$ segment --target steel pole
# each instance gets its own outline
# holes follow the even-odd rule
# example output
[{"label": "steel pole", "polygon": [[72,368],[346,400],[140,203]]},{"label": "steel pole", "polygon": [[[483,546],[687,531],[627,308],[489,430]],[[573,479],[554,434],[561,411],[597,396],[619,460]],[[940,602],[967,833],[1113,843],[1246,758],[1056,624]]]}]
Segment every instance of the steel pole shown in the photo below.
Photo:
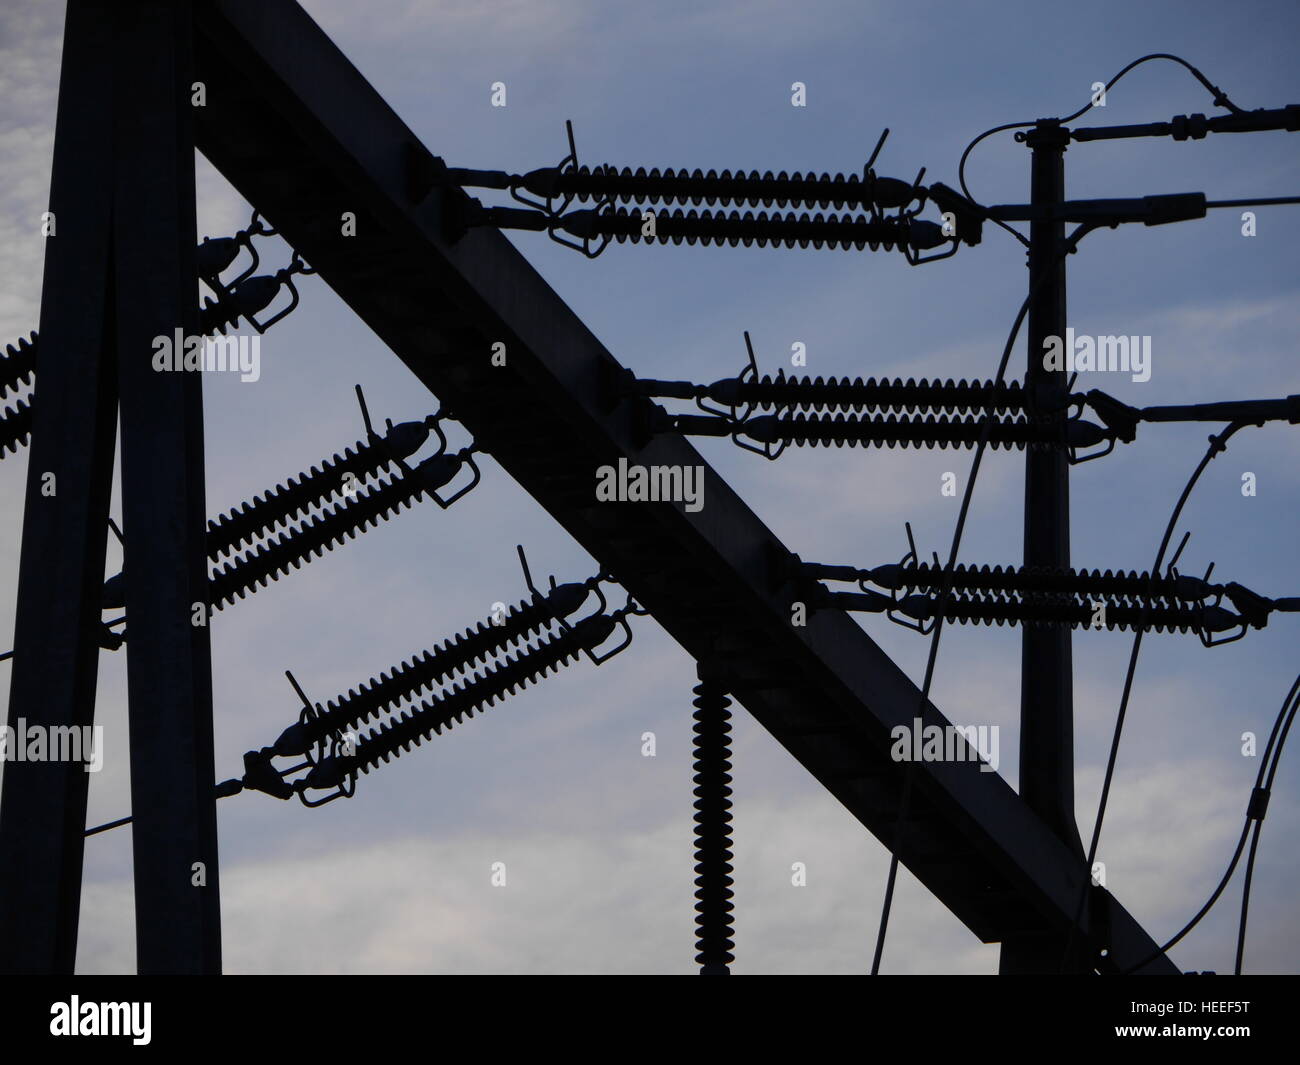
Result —
[{"label": "steel pole", "polygon": [[[1023,626],[1019,764],[1019,791],[1022,798],[1082,862],[1084,854],[1075,819],[1073,765],[1072,633],[1068,626],[1031,626]],[[1068,387],[1066,370],[1044,368],[1045,339],[1066,336],[1065,224],[1047,213],[1031,224],[1028,260],[1031,300],[1027,317],[1028,361],[1025,383],[1032,416],[1050,423],[1064,420],[1066,412],[1057,408]],[[1070,566],[1069,465],[1065,448],[1056,445],[1026,449],[1023,558],[1024,566],[1063,569]],[[1055,120],[1040,120],[1024,139],[1031,151],[1031,203],[1035,209],[1048,209],[1064,201],[1064,157],[1070,134]],[[1042,934],[1004,940],[1000,964],[1002,973],[1055,973],[1061,969],[1064,938]]]},{"label": "steel pole", "polygon": [[22,532],[8,724],[11,729],[0,798],[0,970],[8,974],[65,974],[73,972],[76,954],[89,774],[84,765],[66,758],[38,761],[26,741],[31,736],[85,737],[94,720],[102,589],[115,438],[117,385],[114,367],[111,267],[112,193],[103,171],[112,156],[113,56],[103,44],[111,39],[112,19],[108,5],[87,0],[68,0],[54,150],[36,368],[40,392],[34,408]]},{"label": "steel pole", "polygon": [[122,495],[136,922],[137,966],[140,973],[217,973],[221,962],[210,655],[207,622],[207,577],[201,372],[156,369],[157,338],[198,335],[193,117],[193,33],[190,0],[133,0],[113,5],[116,32],[114,194],[114,247],[122,448]]}]

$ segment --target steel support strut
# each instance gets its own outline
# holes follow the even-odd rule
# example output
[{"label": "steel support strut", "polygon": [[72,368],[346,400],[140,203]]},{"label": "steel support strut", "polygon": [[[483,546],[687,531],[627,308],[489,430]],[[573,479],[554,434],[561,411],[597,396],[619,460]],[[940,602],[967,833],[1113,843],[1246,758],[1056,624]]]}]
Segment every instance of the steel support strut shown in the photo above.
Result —
[{"label": "steel support strut", "polygon": [[[16,739],[24,727],[89,729],[94,717],[100,609],[114,448],[116,387],[113,365],[110,266],[112,193],[102,171],[112,158],[113,64],[109,41],[113,19],[107,5],[71,0],[66,17],[49,209],[55,228],[46,245],[37,365],[41,399],[35,406],[23,521],[8,723]],[[76,762],[23,760],[7,754],[0,803],[0,969],[9,974],[71,973],[75,963],[89,774]]]},{"label": "steel support strut", "polygon": [[[33,432],[22,543],[10,723],[89,726],[93,721],[100,606],[113,454],[114,407],[120,395],[134,869],[138,971],[144,973],[216,972],[221,969],[209,653],[206,622],[192,607],[206,602],[205,518],[200,378],[198,372],[154,372],[155,337],[196,336],[194,148],[191,126],[192,32],[189,0],[68,0],[51,205],[57,227],[47,249],[38,369],[41,391]],[[23,973],[72,972],[75,960],[88,778],[83,764],[13,761],[6,769],[0,818],[0,954],[4,970]],[[102,758],[123,756],[110,746]]]},{"label": "steel support strut", "polygon": [[201,374],[154,371],[153,339],[181,327],[186,338],[198,335],[192,74],[193,33],[189,0],[137,0],[117,6],[120,104],[115,113],[114,277],[119,295],[117,331],[122,431],[122,492],[133,823],[137,964],[140,973],[220,972],[221,960],[209,638]]}]

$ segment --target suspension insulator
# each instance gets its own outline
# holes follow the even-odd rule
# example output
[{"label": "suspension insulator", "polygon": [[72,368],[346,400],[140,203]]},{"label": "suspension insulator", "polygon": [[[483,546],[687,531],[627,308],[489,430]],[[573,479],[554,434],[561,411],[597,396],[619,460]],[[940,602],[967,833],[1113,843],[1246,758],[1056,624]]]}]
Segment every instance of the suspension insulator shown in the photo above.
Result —
[{"label": "suspension insulator", "polygon": [[255,551],[224,566],[210,577],[209,602],[216,611],[296,568],[384,520],[388,520],[404,507],[414,505],[430,487],[428,479],[421,475],[430,464],[437,464],[442,476],[445,456],[434,456],[413,469],[411,475],[378,482],[356,499],[326,510],[318,517],[265,542]]},{"label": "suspension insulator", "polygon": [[328,702],[322,712],[285,730],[272,747],[276,756],[302,755],[327,737],[357,727],[402,701],[487,658],[511,644],[527,638],[577,610],[588,594],[585,584],[561,584],[547,595],[517,604],[504,617],[501,623],[482,622],[451,638]]},{"label": "suspension insulator", "polygon": [[804,446],[945,447],[974,448],[987,433],[988,447],[1022,449],[1030,445],[1060,444],[1071,447],[1090,447],[1107,440],[1106,431],[1090,422],[1071,420],[1058,425],[1045,424],[1019,416],[995,416],[987,421],[978,415],[864,416],[842,415],[764,415],[741,423],[736,430],[763,444],[791,444]]},{"label": "suspension insulator", "polygon": [[941,412],[984,412],[991,406],[996,413],[1024,411],[1025,405],[1024,392],[1019,382],[914,380],[834,377],[788,377],[781,370],[777,375],[751,379],[729,378],[702,388],[702,395],[728,406],[754,405],[757,409],[818,410],[885,410]]},{"label": "suspension insulator", "polygon": [[357,484],[374,474],[388,469],[394,456],[405,459],[419,449],[428,439],[430,429],[422,422],[399,423],[386,433],[382,443],[357,442],[353,448],[348,448],[282,484],[209,522],[207,538],[207,551],[211,559],[238,548],[267,530],[291,520],[325,498],[345,491],[345,480],[350,476]]},{"label": "suspension insulator", "polygon": [[941,591],[945,585],[955,590],[1019,593],[1089,594],[1184,601],[1200,601],[1220,589],[1199,578],[1179,575],[1153,577],[1149,572],[1099,570],[1053,569],[1049,568],[957,565],[948,573],[942,565],[911,562],[881,566],[865,571],[865,578],[880,587],[896,591],[906,588],[927,591]]},{"label": "suspension insulator", "polygon": [[556,174],[543,172],[531,184],[526,176],[521,186],[540,195],[570,196],[581,202],[610,199],[634,203],[673,203],[701,205],[761,204],[764,208],[796,206],[860,210],[901,208],[916,200],[921,191],[910,183],[896,179],[843,174],[729,170],[617,168],[605,165],[592,168],[584,166],[568,169]]},{"label": "suspension insulator", "polygon": [[4,356],[0,358],[0,397],[17,388],[21,384],[30,381],[35,369],[35,359],[37,347],[37,334],[33,332],[28,338],[20,338],[15,344],[7,345]]},{"label": "suspension insulator", "polygon": [[301,779],[304,789],[336,788],[355,772],[365,773],[474,715],[478,711],[575,661],[585,650],[592,651],[611,635],[616,622],[606,614],[591,616],[534,647],[527,647],[516,655],[505,655],[496,667],[474,675],[463,684],[455,684],[444,693],[397,717],[391,718],[374,732],[362,737],[351,754],[333,755],[320,761]]},{"label": "suspension insulator", "polygon": [[699,684],[694,688],[694,758],[695,886],[696,959],[702,975],[727,974],[733,958],[733,858],[731,828],[731,701],[720,682],[702,665]]},{"label": "suspension insulator", "polygon": [[0,459],[8,452],[15,452],[28,442],[32,426],[33,410],[31,403],[19,399],[13,408],[5,407],[0,418]]},{"label": "suspension insulator", "polygon": [[[946,621],[999,626],[1020,624],[1061,625],[1077,628],[1091,627],[1097,614],[1093,602],[1068,596],[1022,600],[994,595],[949,594],[941,612]],[[1158,602],[1144,604],[1126,599],[1098,600],[1097,606],[1105,606],[1099,618],[1106,629],[1195,632],[1210,633],[1224,632],[1240,625],[1241,619],[1223,608],[1211,606],[1187,606]],[[931,595],[915,594],[904,597],[896,606],[900,612],[918,621],[932,620],[938,614],[939,600]]]},{"label": "suspension insulator", "polygon": [[583,239],[607,237],[620,243],[640,241],[677,244],[715,244],[828,248],[890,250],[903,244],[916,249],[936,248],[949,241],[937,223],[910,219],[873,219],[866,216],[780,213],[664,210],[655,215],[653,235],[646,235],[642,213],[619,208],[608,212],[597,209],[569,212],[555,223],[566,232]]},{"label": "suspension insulator", "polygon": [[[0,358],[0,397],[34,374],[37,353],[39,349],[39,334],[33,331],[28,338],[19,340],[16,345],[7,345],[5,357]],[[199,309],[199,334],[204,337],[217,333],[223,333],[238,320],[239,312],[207,296]]]}]

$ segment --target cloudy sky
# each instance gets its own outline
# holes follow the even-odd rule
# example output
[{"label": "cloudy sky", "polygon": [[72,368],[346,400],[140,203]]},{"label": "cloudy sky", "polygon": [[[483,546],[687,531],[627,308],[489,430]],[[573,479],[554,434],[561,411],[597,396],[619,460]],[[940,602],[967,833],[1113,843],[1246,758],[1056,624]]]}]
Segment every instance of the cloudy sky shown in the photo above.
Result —
[{"label": "cloudy sky", "polygon": [[[1069,113],[1130,59],[1155,50],[1184,54],[1246,109],[1300,102],[1292,45],[1300,18],[1291,4],[1148,3],[945,5],[930,2],[661,4],[629,7],[570,1],[352,3],[312,0],[304,6],[423,141],[451,165],[522,171],[559,161],[569,118],[585,163],[859,172],[883,126],[893,130],[877,171],[955,184],[961,148],[987,126]],[[362,779],[355,798],[313,811],[251,792],[220,803],[225,968],[231,972],[692,972],[691,663],[651,619],[639,619],[633,648],[599,668],[579,664]],[[838,251],[616,246],[593,262],[529,233],[511,239],[620,360],[643,376],[715,380],[740,370],[749,329],[763,370],[774,373],[802,341],[812,374],[990,377],[1025,287],[1022,249],[1007,235],[990,230],[982,246],[918,270],[897,256]],[[485,460],[483,484],[453,508],[412,510],[217,616],[213,629],[218,779],[239,774],[243,751],[269,743],[298,713],[285,668],[322,702],[522,595],[513,545],[524,540],[535,570],[581,580],[597,567],[499,467]],[[1242,732],[1266,733],[1297,668],[1297,620],[1283,616],[1241,642],[1207,652],[1192,636],[1153,635],[1145,643],[1101,847],[1109,887],[1156,938],[1168,938],[1208,897],[1233,849],[1259,762],[1241,755]],[[1069,322],[1078,333],[1151,335],[1154,370],[1145,384],[1111,373],[1080,380],[1139,405],[1296,394],[1300,208],[1260,209],[1257,236],[1244,238],[1236,211],[1170,227],[1095,233],[1070,262]],[[734,755],[737,973],[853,973],[869,968],[889,854],[739,708]],[[264,337],[259,382],[214,374],[205,385],[209,514],[223,511],[350,444],[363,433],[351,387],[361,381],[374,414],[402,421],[437,406],[320,279],[306,280],[300,309]],[[774,464],[715,440],[699,447],[777,534],[804,558],[873,566],[902,556],[908,519],[924,552],[946,549],[958,508],[938,491],[942,472],[967,470],[969,453],[792,450]],[[36,328],[62,28],[60,3],[9,0],[0,13],[0,343]],[[1182,565],[1274,596],[1300,594],[1295,531],[1300,479],[1295,427],[1243,430],[1203,477],[1181,525],[1194,533]],[[1178,491],[1203,451],[1209,426],[1146,426],[1135,444],[1072,475],[1074,561],[1086,567],[1147,569]],[[1219,199],[1296,194],[1297,140],[1270,133],[1181,143],[1153,139],[1077,145],[1067,153],[1067,193],[1077,198],[1199,191]],[[1001,726],[1001,773],[1016,784],[1019,631],[948,629],[933,694],[951,721]],[[1300,967],[1296,772],[1284,763],[1261,845],[1252,900],[1248,970],[1287,973]],[[1075,635],[1077,798],[1081,833],[1090,833],[1131,636]],[[89,973],[133,970],[129,833],[117,830],[88,841],[78,968]],[[994,973],[997,956],[904,873],[883,964],[887,973]],[[985,458],[961,557],[1014,564],[1020,555],[1021,458],[999,452]],[[1153,121],[1213,108],[1207,93],[1176,65],[1155,62],[1132,73],[1112,92],[1094,124]],[[99,719],[107,728],[105,767],[90,785],[91,824],[129,813],[124,653],[101,657]],[[26,454],[0,461],[0,649],[11,647]],[[980,145],[967,171],[973,194],[988,203],[1027,198],[1028,152],[1005,135]],[[1240,881],[1174,955],[1182,969],[1230,969]],[[247,220],[250,207],[200,158],[199,235],[228,235]],[[862,624],[919,682],[926,643],[878,617]],[[490,107],[491,83],[506,83],[507,107]],[[266,262],[283,266],[289,250],[267,241]],[[790,106],[792,82],[807,84],[807,107]],[[657,757],[640,756],[644,731],[658,735]],[[507,886],[490,885],[491,863],[506,863]],[[806,863],[807,886],[791,885],[791,863]],[[1242,473],[1256,474],[1258,495],[1241,496]],[[9,667],[0,663],[0,696],[7,705]]]}]

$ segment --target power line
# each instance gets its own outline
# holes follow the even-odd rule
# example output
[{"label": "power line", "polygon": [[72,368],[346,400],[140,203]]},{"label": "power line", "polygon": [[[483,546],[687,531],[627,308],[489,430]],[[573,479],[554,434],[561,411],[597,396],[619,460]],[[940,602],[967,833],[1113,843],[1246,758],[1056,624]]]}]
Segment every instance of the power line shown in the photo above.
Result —
[{"label": "power line", "polygon": [[[1258,811],[1262,821],[1262,811],[1256,810],[1260,804],[1256,797],[1262,791],[1267,792],[1261,786],[1265,780],[1265,770],[1274,749],[1274,742],[1285,720],[1287,730],[1295,713],[1300,693],[1300,676],[1297,676],[1275,721],[1256,780],[1256,784],[1241,834],[1227,868],[1208,900],[1186,924],[1157,951],[1125,971],[1125,975],[1138,971],[1157,958],[1165,954],[1195,928],[1217,901],[1230,881],[1245,847],[1251,824]],[[1244,942],[1244,924],[1239,930],[1239,938]],[[1276,769],[1277,755],[1274,756],[1272,769]],[[1268,780],[1270,787],[1272,778],[1270,773]],[[1276,750],[1280,756],[1280,744]]]},{"label": "power line", "polygon": [[[1137,67],[1153,60],[1162,59],[1174,62],[1184,67],[1213,95],[1215,104],[1224,107],[1235,114],[1243,113],[1218,87],[1214,85],[1195,67],[1179,56],[1166,53],[1152,53],[1134,60],[1123,68],[1105,84],[1102,94],[1108,92],[1128,73]],[[958,178],[963,194],[974,203],[978,203],[969,191],[965,178],[965,167],[968,157],[976,146],[989,136],[1014,129],[1022,129],[1034,126],[1035,121],[1007,123],[993,127],[981,133],[968,144],[961,155],[958,170]],[[1029,246],[1029,239],[1013,227],[999,219],[993,217],[994,222],[1013,236],[1025,247]],[[1098,97],[1093,96],[1084,107],[1060,120],[1062,124],[1072,122],[1096,106]]]},{"label": "power line", "polygon": [[[1061,960],[1061,967],[1063,971],[1081,922],[1095,861],[1115,768],[1144,632],[1140,624],[1135,633],[1103,781],[1102,790],[1086,862],[1086,868],[1075,915]],[[1154,591],[1154,577],[1159,571],[1172,536],[1185,504],[1202,473],[1215,456],[1224,450],[1229,439],[1247,423],[1235,422],[1226,427],[1220,434],[1209,438],[1210,445],[1185,485],[1166,526],[1151,571],[1153,580],[1143,601],[1144,612]]]},{"label": "power line", "polygon": [[1256,199],[1209,201],[1204,205],[1208,208],[1231,208],[1296,204],[1300,204],[1300,195],[1291,197],[1279,197]]},{"label": "power line", "polygon": [[[1300,704],[1300,676],[1296,677],[1289,696],[1290,708],[1283,704],[1285,720],[1279,737],[1278,726],[1282,721],[1282,713],[1275,724],[1265,754],[1264,763],[1268,762],[1274,738],[1277,737],[1277,746],[1273,749],[1271,765],[1261,788],[1259,777],[1248,810],[1247,825],[1253,817],[1254,827],[1244,880],[1234,973],[1241,976],[1242,970],[1250,893],[1253,881],[1254,864],[1268,802],[1276,772],[1281,760],[1282,750]],[[1261,778],[1265,768],[1261,764]]]}]

